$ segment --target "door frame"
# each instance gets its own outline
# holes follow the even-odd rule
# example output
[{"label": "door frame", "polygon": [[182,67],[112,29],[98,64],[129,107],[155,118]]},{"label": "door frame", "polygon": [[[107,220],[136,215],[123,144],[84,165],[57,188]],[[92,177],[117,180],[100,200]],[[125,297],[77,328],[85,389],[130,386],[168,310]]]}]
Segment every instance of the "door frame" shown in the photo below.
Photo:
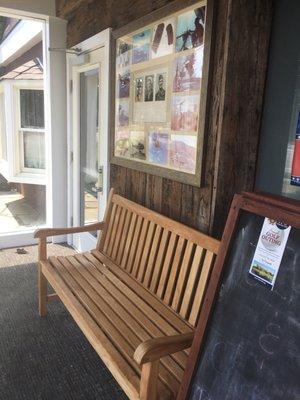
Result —
[{"label": "door frame", "polygon": [[[111,51],[111,27],[72,47],[71,50],[80,49],[79,55],[67,53],[67,81],[68,85],[67,96],[68,120],[68,223],[69,227],[80,225],[80,202],[79,193],[80,185],[78,172],[80,163],[79,133],[79,113],[74,109],[78,107],[79,92],[78,81],[74,75],[92,68],[99,68],[100,79],[99,114],[99,127],[101,140],[100,153],[101,162],[103,165],[103,179],[102,206],[98,213],[101,220],[103,218],[109,191],[109,143],[110,121],[109,115],[111,67],[110,57]],[[75,247],[78,251],[83,251],[89,248],[95,248],[97,240],[94,236],[89,233],[68,235],[68,244]],[[103,61],[97,63],[89,61],[89,54],[94,51],[101,49],[103,53]]]},{"label": "door frame", "polygon": [[[65,55],[66,43],[66,33],[67,21],[59,18],[27,11],[0,7],[0,14],[4,16],[32,20],[37,20],[43,23],[42,39],[43,43],[44,75],[45,111],[45,139],[47,144],[45,153],[46,161],[46,225],[49,227],[63,227],[67,225],[67,164],[66,160],[67,148],[67,141],[66,128],[67,124],[66,111],[66,59]],[[37,240],[33,238],[33,233],[36,228],[29,228],[21,231],[11,232],[0,234],[0,249],[4,248],[36,244]],[[56,243],[66,241],[66,236],[59,236],[52,240]]]}]

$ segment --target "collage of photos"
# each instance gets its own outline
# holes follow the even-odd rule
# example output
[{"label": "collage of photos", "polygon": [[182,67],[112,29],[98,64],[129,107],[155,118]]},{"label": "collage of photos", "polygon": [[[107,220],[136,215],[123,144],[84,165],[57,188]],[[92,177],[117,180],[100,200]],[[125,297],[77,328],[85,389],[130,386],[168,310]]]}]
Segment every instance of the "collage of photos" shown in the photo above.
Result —
[{"label": "collage of photos", "polygon": [[115,122],[115,156],[194,174],[196,170],[200,99],[204,46],[205,6],[188,10],[147,27],[140,31],[117,40],[116,63],[116,99]]}]

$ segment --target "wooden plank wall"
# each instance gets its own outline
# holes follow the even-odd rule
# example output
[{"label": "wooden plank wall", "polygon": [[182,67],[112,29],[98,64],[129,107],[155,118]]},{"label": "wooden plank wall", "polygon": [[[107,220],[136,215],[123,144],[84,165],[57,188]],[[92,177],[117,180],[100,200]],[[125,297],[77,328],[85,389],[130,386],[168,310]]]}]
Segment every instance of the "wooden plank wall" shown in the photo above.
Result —
[{"label": "wooden plank wall", "polygon": [[[266,78],[266,70],[273,9],[273,0],[215,0],[215,23],[213,31],[212,62],[212,76],[208,99],[208,126],[204,148],[204,174],[203,187],[198,188],[115,165],[111,165],[110,183],[120,194],[186,224],[219,237],[223,229],[233,194],[245,190],[253,190],[254,184],[263,96]],[[68,20],[68,45],[73,45],[108,27],[118,28],[171,2],[170,0],[57,0],[57,15]]]}]

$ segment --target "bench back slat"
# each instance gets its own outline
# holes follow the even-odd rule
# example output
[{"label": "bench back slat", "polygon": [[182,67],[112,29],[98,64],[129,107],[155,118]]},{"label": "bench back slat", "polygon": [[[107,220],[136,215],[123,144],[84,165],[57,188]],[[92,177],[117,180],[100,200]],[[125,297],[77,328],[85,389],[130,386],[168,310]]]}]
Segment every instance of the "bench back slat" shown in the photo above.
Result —
[{"label": "bench back slat", "polygon": [[203,298],[211,271],[219,245],[218,241],[178,222],[172,220],[118,195],[111,193],[107,211],[105,217],[106,227],[98,243],[97,248],[121,268],[125,270],[193,326],[195,326],[202,303]]}]

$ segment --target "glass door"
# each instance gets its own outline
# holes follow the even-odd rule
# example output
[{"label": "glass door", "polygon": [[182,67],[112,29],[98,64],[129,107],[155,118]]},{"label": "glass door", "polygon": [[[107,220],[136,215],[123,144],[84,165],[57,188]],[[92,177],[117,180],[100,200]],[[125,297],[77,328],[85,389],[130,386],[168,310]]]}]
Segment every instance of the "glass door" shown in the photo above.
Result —
[{"label": "glass door", "polygon": [[[75,54],[69,55],[67,63],[68,79],[71,83],[68,95],[68,129],[69,155],[68,185],[69,189],[68,212],[69,226],[82,226],[103,220],[108,194],[108,145],[109,123],[109,82],[110,78],[109,55],[110,29],[99,33],[83,42],[76,45],[76,49],[80,49],[79,55]],[[74,234],[68,238],[68,243],[74,246],[78,251],[87,251],[96,247],[97,239],[97,232]]]},{"label": "glass door", "polygon": [[[80,225],[84,225],[98,221],[99,217],[99,204],[98,193],[102,191],[101,178],[101,171],[99,161],[99,83],[99,68],[94,68],[80,73],[80,163]],[[97,235],[96,232],[92,234]]]}]

